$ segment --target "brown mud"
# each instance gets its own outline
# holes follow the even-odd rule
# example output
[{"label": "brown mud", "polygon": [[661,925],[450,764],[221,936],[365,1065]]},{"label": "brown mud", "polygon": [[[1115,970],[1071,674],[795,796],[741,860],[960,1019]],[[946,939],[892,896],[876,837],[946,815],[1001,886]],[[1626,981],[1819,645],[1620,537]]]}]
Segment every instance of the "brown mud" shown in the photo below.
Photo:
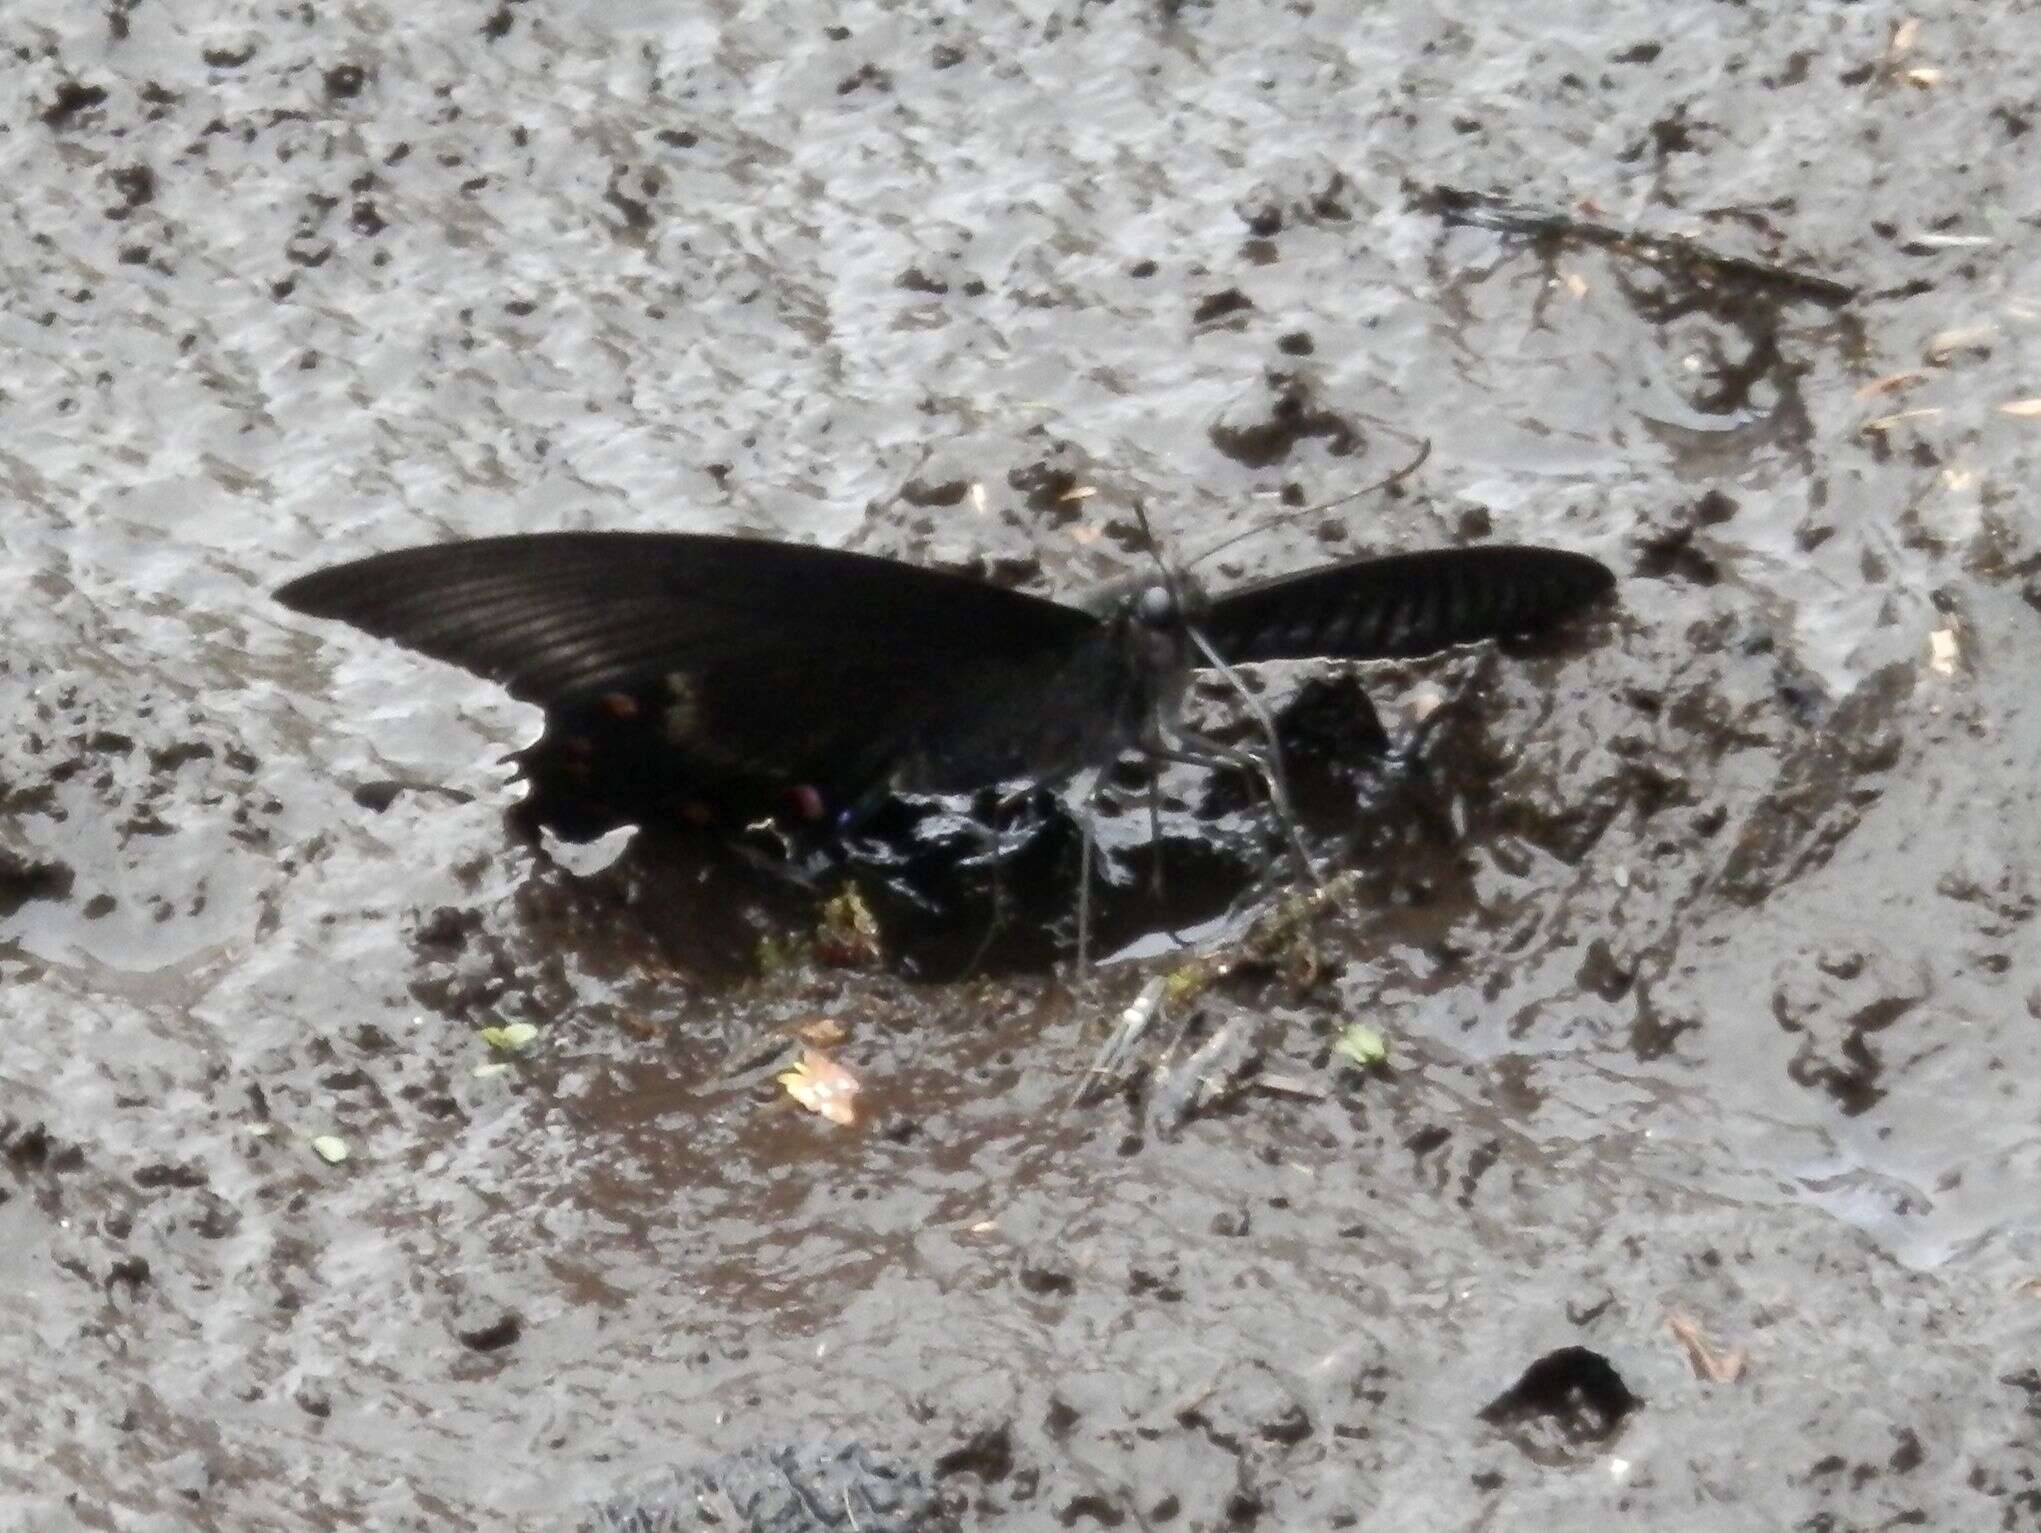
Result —
[{"label": "brown mud", "polygon": [[[780,1444],[860,1443],[922,1479],[964,1528],[2032,1528],[2041,1519],[2041,983],[2031,851],[2041,820],[2041,547],[2034,11],[1997,3],[1907,15],[1878,5],[1249,4],[218,6],[202,25],[165,6],[22,0],[5,8],[0,426],[0,998],[0,1524],[19,1529],[556,1528],[635,1484]],[[1100,1030],[1171,953],[1106,966],[1084,987],[1037,961],[943,983],[790,961],[742,978],[728,953],[806,930],[798,903],[690,890],[683,862],[572,872],[505,833],[508,754],[537,720],[476,680],[276,608],[265,593],[315,564],[427,539],[579,525],[751,531],[892,553],[1066,594],[1132,566],[1132,503],[1179,549],[1260,527],[1220,559],[1222,579],[1483,536],[1583,548],[1620,571],[1621,608],[1538,654],[1371,672],[1385,717],[1479,669],[1411,802],[1345,848],[1359,893],[1314,928],[1315,960],[1238,975],[1209,1004],[1256,1027],[1245,1089],[1164,1136],[1130,1099],[1066,1106]],[[781,1104],[777,1029],[835,1021],[869,1109],[849,1131]],[[1440,187],[1695,244],[1723,262],[1454,218]],[[1287,525],[1270,518],[1388,474],[1417,435],[1434,450],[1404,492]],[[1387,1036],[1388,1067],[1364,1074],[1332,1049],[1357,1020]],[[508,1061],[478,1031],[522,1020],[539,1041]]]}]

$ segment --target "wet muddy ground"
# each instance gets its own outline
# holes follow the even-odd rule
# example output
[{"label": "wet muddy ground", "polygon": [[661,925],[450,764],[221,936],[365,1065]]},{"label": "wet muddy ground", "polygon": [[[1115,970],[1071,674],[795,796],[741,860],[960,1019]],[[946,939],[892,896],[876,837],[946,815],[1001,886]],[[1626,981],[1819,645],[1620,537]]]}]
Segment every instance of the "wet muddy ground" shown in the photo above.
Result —
[{"label": "wet muddy ground", "polygon": [[[26,1529],[574,1528],[588,1507],[676,1472],[687,1503],[738,1455],[852,1443],[939,1523],[975,1528],[2024,1528],[2041,1526],[2041,965],[2034,932],[2041,619],[2035,13],[1996,3],[1923,14],[1870,5],[810,4],[172,7],[9,4],[0,381],[0,996],[0,1522]],[[1399,667],[1367,679],[1395,727],[1426,688],[1478,682],[1389,811],[1327,845],[1362,876],[1297,955],[1219,986],[1201,1023],[1258,1028],[1241,1090],[1164,1135],[1141,1095],[1065,1105],[1102,1026],[1172,954],[1161,938],[1082,985],[1040,960],[955,979],[738,958],[813,913],[633,850],[578,873],[508,835],[506,754],[537,722],[480,681],[275,607],[266,592],[316,563],[448,536],[587,526],[756,531],[896,554],[1065,593],[1129,566],[1133,503],[1184,550],[1248,528],[1222,577],[1487,536],[1586,549],[1621,572],[1621,606],[1536,654]],[[870,1106],[852,1130],[784,1106],[777,1030],[828,1020]],[[1456,221],[1441,186],[1692,242],[1774,271]],[[1403,492],[1281,525],[1274,511],[1347,493],[1404,462],[1416,435],[1434,450]],[[1331,1049],[1356,1020],[1386,1035],[1388,1066],[1364,1073]],[[517,1021],[540,1034],[511,1062],[479,1030]]]}]

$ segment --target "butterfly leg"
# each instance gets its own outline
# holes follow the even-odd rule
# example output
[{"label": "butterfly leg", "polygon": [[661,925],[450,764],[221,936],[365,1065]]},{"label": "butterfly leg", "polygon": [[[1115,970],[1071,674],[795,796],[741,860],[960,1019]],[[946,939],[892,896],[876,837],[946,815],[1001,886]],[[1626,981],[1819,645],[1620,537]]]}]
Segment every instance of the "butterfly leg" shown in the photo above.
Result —
[{"label": "butterfly leg", "polygon": [[1164,880],[1163,876],[1160,771],[1152,760],[1148,762],[1147,804],[1149,825],[1149,843],[1152,849],[1151,894],[1159,905],[1164,896]]},{"label": "butterfly leg", "polygon": [[1097,768],[1092,770],[1092,779],[1079,803],[1078,816],[1080,832],[1080,871],[1078,895],[1076,971],[1081,975],[1088,973],[1090,965],[1090,930],[1092,915],[1092,885],[1095,872],[1094,863],[1100,855],[1095,830],[1095,824],[1100,805],[1107,795],[1109,768]]},{"label": "butterfly leg", "polygon": [[1010,914],[1002,868],[996,861],[991,867],[991,907],[984,932],[965,969],[965,975],[973,975],[979,972],[993,944],[1006,925]]},{"label": "butterfly leg", "polygon": [[1237,764],[1249,766],[1267,786],[1271,803],[1281,821],[1302,874],[1316,888],[1322,882],[1306,851],[1298,822],[1290,803],[1282,762],[1282,751],[1274,720],[1264,703],[1246,685],[1235,668],[1227,662],[1199,630],[1193,627],[1186,630],[1208,666],[1220,672],[1253,718],[1267,746],[1267,755],[1232,750],[1213,742],[1202,741],[1178,731],[1196,749],[1204,749],[1221,758],[1231,754]]},{"label": "butterfly leg", "polygon": [[1210,769],[1216,766],[1246,772],[1262,783],[1269,796],[1270,807],[1281,826],[1300,875],[1315,888],[1323,882],[1306,848],[1299,822],[1292,807],[1278,764],[1256,752],[1239,749],[1179,731],[1179,746],[1150,753],[1152,758]]},{"label": "butterfly leg", "polygon": [[[1006,863],[1026,849],[1034,836],[1040,832],[1044,817],[1035,807],[1037,796],[1050,785],[1044,782],[1029,782],[1011,790],[995,801],[989,815],[988,851],[972,861],[983,864],[990,873],[991,912],[985,932],[965,972],[977,972],[998,935],[1012,916],[1004,873]],[[1007,836],[1007,820],[1017,811],[1025,811],[1025,823],[1010,841]]]}]

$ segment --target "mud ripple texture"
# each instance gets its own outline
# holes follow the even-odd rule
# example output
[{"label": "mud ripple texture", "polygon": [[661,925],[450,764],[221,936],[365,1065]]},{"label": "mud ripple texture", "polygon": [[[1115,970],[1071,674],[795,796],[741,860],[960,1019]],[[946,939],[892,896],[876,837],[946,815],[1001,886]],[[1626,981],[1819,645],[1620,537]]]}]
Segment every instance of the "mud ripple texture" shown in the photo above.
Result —
[{"label": "mud ripple texture", "polygon": [[[2041,955],[2034,940],[2041,420],[2003,407],[2039,395],[2033,10],[1991,2],[1903,19],[1872,5],[1028,3],[195,7],[18,0],[4,8],[0,245],[0,717],[0,1522],[21,1529],[553,1528],[637,1485],[792,1442],[873,1444],[969,1528],[2029,1528],[2040,1519]],[[568,526],[744,529],[885,551],[1072,591],[1127,561],[1132,500],[1183,548],[1246,529],[1231,574],[1486,534],[1587,548],[1622,571],[1623,610],[1561,653],[1497,669],[1436,792],[1450,836],[1380,846],[1358,909],[1323,932],[1325,979],[1237,994],[1272,1021],[1263,1071],[1318,1083],[1319,1096],[1255,1094],[1165,1140],[1059,1106],[1117,981],[1075,1001],[1047,975],[939,986],[801,971],[736,989],[697,971],[685,927],[507,841],[502,756],[536,721],[477,682],[277,611],[264,592],[311,564],[429,538]],[[1848,305],[1440,222],[1424,195],[1443,184],[1656,230],[1851,283]],[[845,1019],[877,1121],[856,1134],[776,1111],[731,1060],[774,1025]],[[1402,460],[1404,431],[1435,443],[1410,493],[1275,527],[1272,509],[1344,493]],[[1365,1079],[1330,1064],[1329,1037],[1358,1017],[1391,1037],[1392,1071]],[[479,1024],[541,1023],[530,1059],[494,1075]]]}]

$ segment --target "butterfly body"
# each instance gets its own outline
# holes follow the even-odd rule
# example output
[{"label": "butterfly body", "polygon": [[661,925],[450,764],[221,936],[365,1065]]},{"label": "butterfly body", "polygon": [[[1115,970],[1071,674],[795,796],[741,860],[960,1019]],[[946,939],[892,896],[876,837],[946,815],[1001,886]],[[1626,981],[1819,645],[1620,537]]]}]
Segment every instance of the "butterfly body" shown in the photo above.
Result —
[{"label": "butterfly body", "polygon": [[[526,813],[573,840],[620,823],[742,825],[771,816],[795,830],[827,835],[886,795],[958,795],[989,787],[1056,783],[1085,768],[1159,742],[1158,726],[1176,715],[1192,672],[1192,648],[1180,625],[1144,624],[1132,609],[1141,594],[1130,587],[1125,594],[1110,589],[1086,605],[1099,622],[1056,645],[1037,644],[1024,634],[974,632],[949,646],[956,659],[976,661],[966,673],[951,659],[928,656],[902,677],[841,653],[865,642],[860,626],[842,627],[826,649],[748,671],[717,664],[657,667],[546,701],[546,733],[517,757],[532,790]],[[875,646],[883,654],[899,648],[897,638]]]}]

